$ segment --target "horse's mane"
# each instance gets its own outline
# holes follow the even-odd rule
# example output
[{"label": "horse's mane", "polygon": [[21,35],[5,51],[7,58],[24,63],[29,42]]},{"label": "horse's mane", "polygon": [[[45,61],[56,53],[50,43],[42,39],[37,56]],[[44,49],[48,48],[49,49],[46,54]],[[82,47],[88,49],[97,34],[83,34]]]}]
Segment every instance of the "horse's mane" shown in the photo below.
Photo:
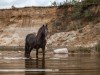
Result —
[{"label": "horse's mane", "polygon": [[42,30],[44,26],[43,24],[43,26],[39,28],[38,32],[39,34]]},{"label": "horse's mane", "polygon": [[38,38],[36,39],[40,38],[40,35],[43,30],[44,24],[43,26],[39,28],[38,32],[36,37]]}]

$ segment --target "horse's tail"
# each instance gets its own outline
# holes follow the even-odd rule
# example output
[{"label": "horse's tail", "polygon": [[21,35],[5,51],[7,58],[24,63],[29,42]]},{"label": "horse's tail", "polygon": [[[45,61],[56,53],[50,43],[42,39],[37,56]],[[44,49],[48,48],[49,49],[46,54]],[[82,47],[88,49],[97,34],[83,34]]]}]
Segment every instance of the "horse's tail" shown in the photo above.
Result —
[{"label": "horse's tail", "polygon": [[25,39],[25,52],[28,51],[28,47],[29,41],[28,42],[29,35],[27,35]]},{"label": "horse's tail", "polygon": [[25,58],[27,54],[27,48],[28,50],[27,44],[26,42],[25,45]]},{"label": "horse's tail", "polygon": [[27,51],[27,44],[25,42],[25,51]]}]

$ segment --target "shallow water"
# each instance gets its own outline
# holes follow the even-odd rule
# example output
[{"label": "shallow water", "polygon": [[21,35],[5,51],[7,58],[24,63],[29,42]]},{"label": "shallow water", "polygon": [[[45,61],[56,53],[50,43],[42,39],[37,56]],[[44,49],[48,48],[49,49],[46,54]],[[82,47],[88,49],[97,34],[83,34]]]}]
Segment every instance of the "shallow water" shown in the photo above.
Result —
[{"label": "shallow water", "polygon": [[88,54],[54,54],[51,52],[46,52],[45,58],[42,58],[42,54],[40,52],[39,57],[40,58],[36,59],[35,54],[35,52],[32,52],[31,54],[32,58],[30,59],[24,57],[24,52],[22,51],[0,51],[0,75],[100,75],[100,55],[98,54],[94,55]]}]

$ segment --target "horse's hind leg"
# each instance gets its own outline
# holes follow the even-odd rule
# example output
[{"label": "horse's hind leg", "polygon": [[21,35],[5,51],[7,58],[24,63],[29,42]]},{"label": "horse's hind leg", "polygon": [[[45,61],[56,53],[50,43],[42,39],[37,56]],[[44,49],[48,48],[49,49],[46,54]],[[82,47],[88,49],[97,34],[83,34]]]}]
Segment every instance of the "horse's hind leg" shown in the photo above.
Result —
[{"label": "horse's hind leg", "polygon": [[29,50],[29,57],[31,57],[30,54],[33,48],[34,47],[30,47]]},{"label": "horse's hind leg", "polygon": [[36,58],[38,58],[38,49],[36,49]]},{"label": "horse's hind leg", "polygon": [[29,47],[27,43],[25,43],[25,57],[29,57],[30,55],[29,51]]}]

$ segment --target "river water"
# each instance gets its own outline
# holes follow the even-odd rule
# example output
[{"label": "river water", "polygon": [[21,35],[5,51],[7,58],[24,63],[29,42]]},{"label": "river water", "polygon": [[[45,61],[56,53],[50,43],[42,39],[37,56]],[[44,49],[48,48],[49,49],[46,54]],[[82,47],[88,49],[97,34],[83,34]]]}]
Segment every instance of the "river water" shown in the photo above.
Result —
[{"label": "river water", "polygon": [[32,58],[30,59],[24,57],[24,52],[22,51],[0,51],[0,75],[100,75],[100,55],[98,54],[53,54],[53,52],[46,52],[45,58],[43,58],[41,53],[39,53],[39,57],[40,58],[36,59],[34,50],[31,54]]}]

